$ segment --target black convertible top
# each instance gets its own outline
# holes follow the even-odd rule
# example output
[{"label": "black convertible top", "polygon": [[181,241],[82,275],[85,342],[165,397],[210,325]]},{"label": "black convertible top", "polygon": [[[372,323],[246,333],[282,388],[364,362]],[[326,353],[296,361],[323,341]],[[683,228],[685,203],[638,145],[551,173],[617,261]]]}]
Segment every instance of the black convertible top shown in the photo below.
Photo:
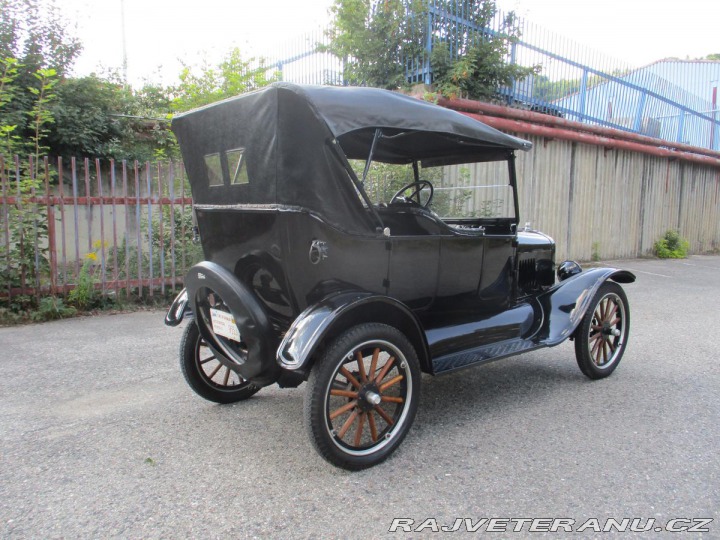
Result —
[{"label": "black convertible top", "polygon": [[284,87],[305,97],[314,107],[317,116],[325,122],[334,136],[338,138],[348,157],[366,159],[374,130],[379,127],[388,132],[416,132],[409,144],[394,144],[399,150],[394,157],[391,152],[383,152],[383,143],[376,148],[377,155],[372,159],[384,160],[382,158],[403,162],[413,159],[423,159],[437,153],[437,149],[432,146],[438,142],[431,134],[445,134],[456,142],[477,146],[472,152],[476,154],[478,146],[484,148],[497,147],[528,150],[532,147],[530,142],[511,136],[454,111],[395,92],[363,87],[302,87],[280,83],[277,87]]},{"label": "black convertible top", "polygon": [[[503,133],[457,112],[397,93],[374,88],[301,86],[289,83],[274,83],[268,87],[179,115],[173,119],[172,128],[178,139],[190,180],[195,201],[200,204],[268,204],[301,207],[317,213],[343,229],[366,232],[371,225],[348,175],[344,159],[367,159],[377,130],[381,128],[373,153],[372,160],[390,163],[409,163],[416,160],[428,165],[504,160],[515,149],[529,150],[532,143]],[[240,148],[248,180],[246,184],[234,185],[227,164],[223,165],[224,180],[221,185],[209,185],[208,156],[219,156],[220,160]]]}]

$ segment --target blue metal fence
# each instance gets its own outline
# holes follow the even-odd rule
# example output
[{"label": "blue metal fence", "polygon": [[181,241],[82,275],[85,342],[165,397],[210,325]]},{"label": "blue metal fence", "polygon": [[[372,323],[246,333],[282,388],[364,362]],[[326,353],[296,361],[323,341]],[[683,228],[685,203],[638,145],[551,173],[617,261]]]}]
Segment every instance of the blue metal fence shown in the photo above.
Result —
[{"label": "blue metal fence", "polygon": [[[720,148],[720,117],[717,101],[717,88],[720,84],[720,62],[700,61],[662,60],[643,67],[634,67],[552,33],[528,21],[518,19],[514,22],[522,36],[511,44],[506,61],[527,67],[539,65],[541,69],[539,74],[514,83],[510,88],[498,88],[498,97],[512,106],[540,111],[585,123],[605,126],[716,150]],[[428,0],[427,31],[417,33],[424,36],[421,55],[405,60],[408,83],[432,83],[432,67],[429,61],[433,46],[440,41],[449,43],[453,51],[453,39],[457,42],[505,31],[505,13],[499,11],[487,27],[480,28],[467,18],[467,0]],[[281,74],[283,80],[308,84],[343,85],[343,60],[323,50],[328,44],[327,32],[318,30],[287,44],[273,55],[271,63]],[[446,29],[442,35],[432,29],[439,27]]]}]

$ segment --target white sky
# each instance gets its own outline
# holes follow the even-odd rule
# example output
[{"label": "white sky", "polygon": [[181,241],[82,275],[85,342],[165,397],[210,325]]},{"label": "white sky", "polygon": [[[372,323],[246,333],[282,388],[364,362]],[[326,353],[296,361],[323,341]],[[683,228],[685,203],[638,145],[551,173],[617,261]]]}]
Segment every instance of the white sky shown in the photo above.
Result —
[{"label": "white sky", "polygon": [[[275,46],[309,31],[318,29],[328,21],[327,10],[333,0],[124,0],[129,81],[136,84],[145,78],[167,84],[174,83],[181,68],[180,59],[189,64],[199,63],[203,58],[214,64],[233,47],[239,47],[244,56],[269,54]],[[77,34],[86,47],[75,66],[75,74],[82,75],[122,66],[122,45],[121,0],[56,0],[71,24],[77,23]]]},{"label": "white sky", "polygon": [[[145,79],[166,84],[174,83],[180,68],[180,58],[192,65],[204,58],[214,63],[233,47],[239,46],[244,56],[271,54],[275,47],[325,24],[328,19],[327,10],[333,0],[124,0],[129,78],[134,85]],[[518,14],[547,29],[610,56],[634,65],[642,65],[666,57],[697,57],[720,52],[720,34],[716,28],[720,19],[720,0],[498,0],[500,7],[515,10]],[[74,67],[77,76],[113,68],[120,70],[122,63],[121,0],[56,0],[86,48]]]},{"label": "white sky", "polygon": [[513,9],[522,17],[549,30],[632,65],[639,66],[668,57],[689,58],[704,57],[712,53],[720,53],[720,35],[717,30],[720,19],[720,0],[501,0],[497,3],[507,9]]}]

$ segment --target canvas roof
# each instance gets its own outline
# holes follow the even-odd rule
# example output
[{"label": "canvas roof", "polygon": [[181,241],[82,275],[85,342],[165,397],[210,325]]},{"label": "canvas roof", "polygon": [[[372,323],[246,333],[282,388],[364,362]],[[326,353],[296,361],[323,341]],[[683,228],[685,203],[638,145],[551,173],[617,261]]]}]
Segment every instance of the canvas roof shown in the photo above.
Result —
[{"label": "canvas roof", "polygon": [[[178,138],[196,203],[205,204],[272,204],[301,207],[320,214],[334,224],[350,230],[367,229],[369,221],[345,168],[343,156],[349,159],[367,159],[377,127],[382,129],[382,136],[376,144],[372,159],[390,163],[408,163],[416,160],[433,164],[501,160],[514,150],[531,148],[531,143],[503,133],[457,112],[397,93],[374,88],[301,86],[289,83],[274,83],[268,87],[179,115],[173,119],[172,128]],[[226,176],[224,186],[209,186],[205,156],[225,153],[242,148],[249,184],[232,185]]]}]

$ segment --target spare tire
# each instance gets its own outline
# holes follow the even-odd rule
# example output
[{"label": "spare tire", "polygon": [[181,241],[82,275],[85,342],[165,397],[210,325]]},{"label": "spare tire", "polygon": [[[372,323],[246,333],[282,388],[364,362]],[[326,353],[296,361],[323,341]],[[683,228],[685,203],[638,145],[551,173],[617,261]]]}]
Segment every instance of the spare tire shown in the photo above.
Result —
[{"label": "spare tire", "polygon": [[236,278],[234,274],[216,263],[204,261],[190,268],[185,280],[189,299],[201,335],[221,361],[229,362],[233,370],[237,371],[244,378],[262,386],[275,382],[279,373],[279,368],[275,360],[275,353],[278,345],[274,330],[264,309],[250,289]]}]

